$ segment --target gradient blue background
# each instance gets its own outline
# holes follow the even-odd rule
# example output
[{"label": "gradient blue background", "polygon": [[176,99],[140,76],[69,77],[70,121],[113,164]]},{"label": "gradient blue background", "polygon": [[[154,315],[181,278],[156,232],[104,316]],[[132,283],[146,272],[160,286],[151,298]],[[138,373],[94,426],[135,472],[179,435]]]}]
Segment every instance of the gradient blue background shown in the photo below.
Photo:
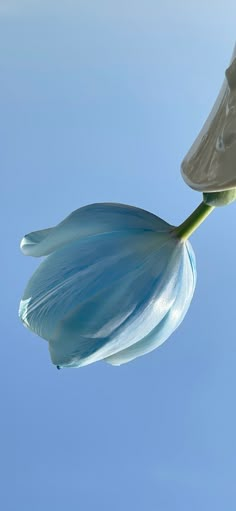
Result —
[{"label": "gradient blue background", "polygon": [[198,278],[197,289],[190,309],[182,325],[160,349],[129,364],[116,369],[101,362],[82,369],[57,371],[50,361],[46,342],[24,329],[17,316],[18,303],[27,281],[40,260],[23,257],[19,251],[20,238],[27,232],[51,226],[82,205],[99,201],[115,201],[139,206],[155,213],[171,223],[179,224],[197,205],[202,198],[183,183],[179,170],[181,161],[201,127],[216,97],[234,45],[236,9],[234,0],[147,1],[65,0],[0,0],[1,146],[1,237],[2,241],[1,369],[2,391],[1,420],[2,510],[7,511],[91,510],[182,511],[236,511],[236,429],[235,388],[236,384],[235,303],[236,265],[235,205],[216,211],[191,239],[197,258]]}]

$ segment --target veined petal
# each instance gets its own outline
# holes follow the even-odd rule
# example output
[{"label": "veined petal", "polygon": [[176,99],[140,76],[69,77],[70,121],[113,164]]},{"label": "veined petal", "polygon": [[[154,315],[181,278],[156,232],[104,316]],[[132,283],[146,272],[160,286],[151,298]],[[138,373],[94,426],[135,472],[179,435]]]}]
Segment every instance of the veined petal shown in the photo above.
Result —
[{"label": "veined petal", "polygon": [[195,257],[191,246],[188,242],[185,247],[182,264],[179,270],[175,299],[172,305],[162,320],[154,328],[149,334],[139,341],[128,348],[117,353],[105,359],[106,362],[116,366],[129,362],[152,351],[164,343],[173,332],[177,328],[184,318],[191,302],[196,283]]},{"label": "veined petal", "polygon": [[163,220],[145,210],[127,205],[108,203],[99,203],[83,207],[78,209],[72,213],[64,220],[56,226],[52,228],[36,231],[28,234],[21,240],[21,250],[26,255],[38,257],[47,255],[75,240],[83,239],[100,234],[105,233],[134,230],[138,229],[151,231],[166,232],[170,230],[171,226]]},{"label": "veined petal", "polygon": [[[43,262],[30,280],[23,297],[21,312],[22,320],[36,333],[50,342],[50,350],[53,361],[56,365],[78,366],[87,364],[113,354],[118,351],[124,349],[148,335],[167,313],[174,301],[176,284],[175,277],[178,273],[178,267],[180,263],[179,252],[183,249],[169,233],[137,232],[123,232],[96,236],[80,241],[73,242],[66,247],[53,253]],[[169,271],[173,271],[173,279],[169,278]]]},{"label": "veined petal", "polygon": [[[57,361],[58,365],[71,366],[83,366],[105,358],[138,342],[154,328],[157,322],[161,321],[173,304],[173,290],[174,282],[168,283],[166,289],[162,278],[158,277],[154,280],[148,279],[146,275],[140,275],[131,274],[126,287],[125,282],[126,276],[118,283],[122,290],[117,288],[115,292],[109,289],[98,298],[98,303],[93,299],[90,309],[90,304],[86,304],[85,309],[80,315],[77,309],[66,325],[56,343],[50,342],[50,351],[53,362]],[[96,322],[99,330],[99,321],[105,320],[104,328],[98,331],[98,335],[83,334],[82,318],[89,320],[91,313],[96,312],[93,325],[96,330]],[[71,352],[69,358],[62,360],[59,343],[65,355],[65,339],[75,348]],[[69,355],[69,349],[66,354]],[[119,311],[118,315],[115,310]]]}]

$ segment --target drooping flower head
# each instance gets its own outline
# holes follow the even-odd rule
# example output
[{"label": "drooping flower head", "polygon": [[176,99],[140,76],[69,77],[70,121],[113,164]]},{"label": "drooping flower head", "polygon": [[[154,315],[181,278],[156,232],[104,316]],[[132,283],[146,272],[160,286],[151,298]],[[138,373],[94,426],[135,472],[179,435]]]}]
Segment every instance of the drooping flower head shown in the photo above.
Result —
[{"label": "drooping flower head", "polygon": [[102,359],[114,365],[119,365],[134,359],[151,351],[162,344],[180,324],[186,313],[193,295],[196,279],[195,258],[190,243],[180,238],[173,226],[149,212],[134,207],[118,204],[94,204],[77,210],[55,227],[31,233],[23,238],[21,248],[24,254],[38,257],[47,256],[35,272],[29,281],[21,301],[19,314],[25,326],[41,337],[48,341],[52,362],[59,367],[76,367],[86,365]]}]

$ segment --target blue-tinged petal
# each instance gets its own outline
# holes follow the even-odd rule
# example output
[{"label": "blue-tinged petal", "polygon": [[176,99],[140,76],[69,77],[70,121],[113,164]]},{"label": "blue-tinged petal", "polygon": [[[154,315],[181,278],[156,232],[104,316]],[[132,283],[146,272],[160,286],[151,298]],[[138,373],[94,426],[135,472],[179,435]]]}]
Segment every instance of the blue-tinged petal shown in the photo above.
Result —
[{"label": "blue-tinged petal", "polygon": [[162,233],[130,231],[94,236],[80,241],[76,241],[50,255],[41,265],[30,280],[23,297],[20,314],[24,323],[36,333],[50,342],[50,350],[53,362],[57,365],[78,366],[102,359],[130,346],[149,334],[164,317],[174,303],[177,286],[177,278],[181,261],[182,244],[168,233]]},{"label": "blue-tinged petal", "polygon": [[139,208],[121,204],[105,203],[99,203],[83,207],[73,212],[64,220],[56,226],[52,228],[36,231],[26,235],[22,240],[21,245],[22,252],[26,255],[38,257],[47,255],[75,240],[82,239],[92,236],[104,233],[118,232],[125,230],[141,229],[143,230],[165,232],[170,230],[170,225],[163,220],[148,212]]},{"label": "blue-tinged petal", "polygon": [[128,348],[106,358],[105,361],[113,365],[120,365],[126,363],[152,351],[164,343],[173,332],[177,328],[184,318],[190,305],[196,284],[196,274],[195,257],[190,242],[183,246],[183,254],[182,265],[179,267],[178,280],[176,288],[176,293],[174,302],[165,316],[154,328],[149,334],[139,341]]}]

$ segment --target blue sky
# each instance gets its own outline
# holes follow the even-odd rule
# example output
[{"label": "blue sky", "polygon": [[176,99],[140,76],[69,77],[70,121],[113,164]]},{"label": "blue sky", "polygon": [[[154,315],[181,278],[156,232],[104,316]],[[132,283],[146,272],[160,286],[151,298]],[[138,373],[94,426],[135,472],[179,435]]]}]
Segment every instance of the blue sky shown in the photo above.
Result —
[{"label": "blue sky", "polygon": [[201,196],[187,187],[180,176],[180,163],[206,118],[219,90],[235,41],[236,6],[234,1],[183,2],[88,1],[2,0],[0,7],[1,129],[2,205],[1,226],[3,243],[1,254],[3,273],[2,336],[2,462],[6,479],[2,500],[4,510],[46,511],[54,509],[111,510],[186,511],[235,510],[236,443],[235,380],[236,353],[235,346],[235,205],[216,210],[191,240],[197,259],[198,281],[194,299],[184,322],[166,343],[156,351],[132,363],[116,368],[100,363],[76,370],[58,371],[51,365],[46,343],[25,329],[17,318],[18,304],[27,281],[39,261],[23,257],[19,250],[20,239],[27,232],[54,225],[75,209],[88,203],[110,201],[132,204],[151,211],[173,224],[179,224],[200,202]]}]

